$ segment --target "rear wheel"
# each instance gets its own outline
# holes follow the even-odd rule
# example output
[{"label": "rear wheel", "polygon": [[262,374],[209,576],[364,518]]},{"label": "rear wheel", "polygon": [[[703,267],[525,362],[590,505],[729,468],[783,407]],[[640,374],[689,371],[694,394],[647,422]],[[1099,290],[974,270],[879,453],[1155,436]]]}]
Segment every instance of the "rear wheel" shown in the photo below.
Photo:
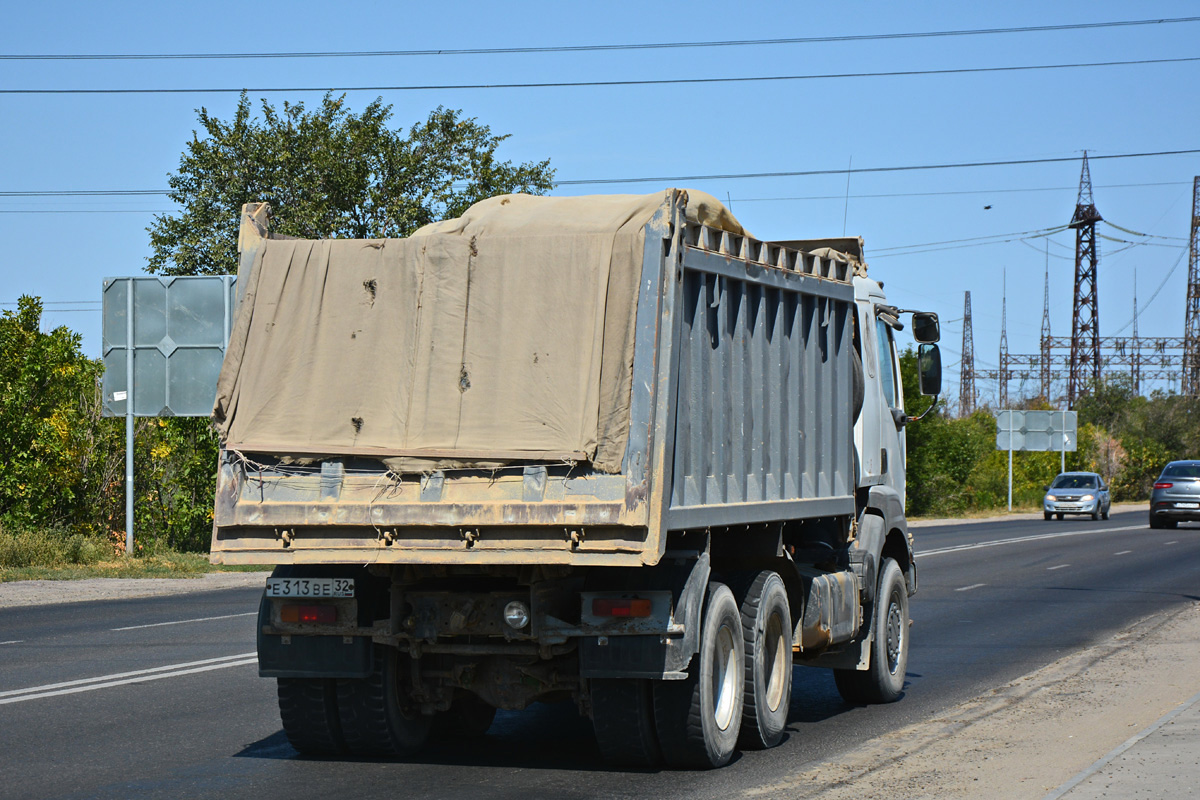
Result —
[{"label": "rear wheel", "polygon": [[730,760],[735,750],[741,725],[744,684],[744,648],[740,612],[732,593],[723,583],[709,584],[709,593],[701,625],[699,651],[692,660],[687,679],[682,681],[658,681],[653,684],[656,729],[664,758],[671,767],[706,769],[722,766]]},{"label": "rear wheel", "polygon": [[774,571],[762,571],[753,577],[740,602],[745,666],[745,684],[739,745],[746,749],[764,749],[776,746],[784,735],[790,703],[792,676],[792,629],[787,594],[782,579]]},{"label": "rear wheel", "polygon": [[278,700],[283,728],[289,742],[299,753],[306,755],[328,755],[339,754],[345,751],[337,705],[336,681],[332,679],[308,678],[278,678],[277,683]]},{"label": "rear wheel", "polygon": [[604,760],[614,765],[646,768],[658,765],[662,758],[655,730],[653,696],[650,681],[642,679],[593,679],[590,683],[593,725],[599,749]]},{"label": "rear wheel", "polygon": [[895,560],[886,557],[883,562],[875,601],[870,660],[868,670],[834,669],[835,684],[843,699],[852,704],[888,703],[899,699],[903,688],[909,648],[909,625],[908,596],[903,574]]},{"label": "rear wheel", "polygon": [[406,757],[418,751],[428,740],[432,717],[422,715],[412,706],[407,688],[410,680],[411,659],[394,648],[376,646],[374,654],[374,668],[370,677],[359,679],[341,679],[337,680],[338,708],[342,732],[347,749],[351,754],[364,756]]}]

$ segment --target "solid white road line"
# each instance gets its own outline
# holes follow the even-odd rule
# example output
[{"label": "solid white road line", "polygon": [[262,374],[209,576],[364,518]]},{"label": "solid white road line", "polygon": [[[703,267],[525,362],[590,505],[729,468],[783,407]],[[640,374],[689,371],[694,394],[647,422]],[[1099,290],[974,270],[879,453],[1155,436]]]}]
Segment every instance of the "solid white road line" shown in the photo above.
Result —
[{"label": "solid white road line", "polygon": [[110,629],[112,631],[122,631],[146,628],[165,626],[189,623],[194,622],[218,620],[257,615],[258,611],[250,612],[208,617],[179,620],[157,623],[129,626],[121,627]]},{"label": "solid white road line", "polygon": [[1134,551],[1128,550],[1123,550],[1125,551],[1120,551],[1116,553],[1113,554],[1115,555],[1122,555],[1131,553]]},{"label": "solid white road line", "polygon": [[10,640],[8,641],[0,642],[0,646],[4,645],[8,645],[21,643],[25,640]]},{"label": "solid white road line", "polygon": [[955,589],[955,591],[960,592],[967,591],[985,586],[987,584],[981,583],[975,584]]},{"label": "solid white road line", "polygon": [[1047,568],[1047,571],[1051,571],[1060,569],[1065,568],[1070,566],[1070,564],[1062,564]]},{"label": "solid white road line", "polygon": [[129,684],[174,677],[238,666],[257,664],[257,655],[246,660],[227,662],[172,672],[161,673],[76,687],[0,699],[0,705],[14,703],[36,699],[85,692],[105,688]]},{"label": "solid white road line", "polygon": [[1146,529],[1145,525],[1137,525],[1113,528],[1089,529],[1074,531],[1067,531],[1003,539],[939,548],[915,553],[917,558],[949,553],[962,552],[1005,545],[1065,537]]},{"label": "solid white road line", "polygon": [[[211,669],[248,663],[247,659],[253,660],[257,658],[256,652],[247,653],[169,665],[165,666],[63,682],[14,690],[0,691],[0,703],[13,702],[2,698],[10,698],[15,695],[24,695],[32,693],[36,696],[46,696],[45,692],[72,687],[82,687],[86,684],[101,684],[77,690],[82,691],[88,688],[101,688],[101,685],[116,685],[161,677],[169,677],[174,674],[188,674],[180,671],[190,668]],[[166,675],[156,675],[156,673],[171,673]]]},{"label": "solid white road line", "polygon": [[1173,545],[1179,543],[1176,541],[1172,541],[1168,542],[1165,542],[1164,545]]}]

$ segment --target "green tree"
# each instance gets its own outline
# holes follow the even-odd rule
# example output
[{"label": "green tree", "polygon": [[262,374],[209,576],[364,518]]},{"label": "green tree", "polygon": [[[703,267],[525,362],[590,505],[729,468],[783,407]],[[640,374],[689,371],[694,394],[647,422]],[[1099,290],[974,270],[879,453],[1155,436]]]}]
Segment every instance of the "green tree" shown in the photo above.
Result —
[{"label": "green tree", "polygon": [[318,108],[308,111],[303,103],[284,103],[280,110],[262,100],[261,119],[253,115],[250,99],[243,92],[232,120],[219,120],[202,107],[197,112],[203,134],[194,131],[175,174],[169,175],[170,198],[182,208],[178,213],[157,216],[149,229],[152,249],[147,271],[171,275],[226,274],[236,272],[240,209],[245,202],[270,202],[275,233],[306,238],[380,238],[405,236],[424,224],[460,215],[470,204],[497,194],[520,192],[543,194],[554,186],[549,160],[516,164],[496,158],[496,150],[509,136],[494,134],[487,125],[441,106],[406,131],[387,127],[393,110],[378,98],[357,115],[347,110],[344,96],[326,95]]},{"label": "green tree", "polygon": [[0,465],[0,516],[19,527],[70,527],[80,532],[105,533],[111,523],[119,476],[120,448],[114,427],[101,425],[98,380],[102,370],[102,362],[85,357],[80,350],[81,336],[62,326],[45,333],[40,330],[42,304],[39,298],[21,296],[17,311],[0,314]]}]

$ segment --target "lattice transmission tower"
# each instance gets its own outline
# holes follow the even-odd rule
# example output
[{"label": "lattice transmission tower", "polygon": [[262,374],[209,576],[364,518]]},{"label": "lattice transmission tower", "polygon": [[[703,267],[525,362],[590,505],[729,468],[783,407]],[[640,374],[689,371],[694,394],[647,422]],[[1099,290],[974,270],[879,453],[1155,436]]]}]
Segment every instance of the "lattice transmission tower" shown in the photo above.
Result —
[{"label": "lattice transmission tower", "polygon": [[1051,402],[1051,391],[1052,375],[1050,346],[1051,332],[1049,305],[1049,294],[1048,241],[1045,245],[1046,249],[1044,288],[1044,307],[1040,341],[1040,373],[1041,395],[1047,402]]},{"label": "lattice transmission tower", "polygon": [[1002,303],[1001,326],[999,348],[999,390],[998,394],[999,406],[1001,410],[1008,408],[1008,382],[1010,377],[1009,362],[1009,353],[1006,329],[1006,267],[1003,272],[1002,283]]},{"label": "lattice transmission tower", "polygon": [[1186,303],[1183,367],[1181,385],[1181,394],[1200,397],[1200,175],[1194,178],[1193,199],[1189,245],[1189,266]]},{"label": "lattice transmission tower", "polygon": [[1097,283],[1098,249],[1095,226],[1102,218],[1094,203],[1087,154],[1084,150],[1077,206],[1069,226],[1076,230],[1074,293],[1067,401],[1070,408],[1074,408],[1076,400],[1083,391],[1088,378],[1098,385],[1101,373],[1100,340],[1098,317]]},{"label": "lattice transmission tower", "polygon": [[974,412],[977,402],[976,382],[974,366],[971,293],[966,290],[964,301],[963,334],[960,368],[960,416],[968,416]]}]

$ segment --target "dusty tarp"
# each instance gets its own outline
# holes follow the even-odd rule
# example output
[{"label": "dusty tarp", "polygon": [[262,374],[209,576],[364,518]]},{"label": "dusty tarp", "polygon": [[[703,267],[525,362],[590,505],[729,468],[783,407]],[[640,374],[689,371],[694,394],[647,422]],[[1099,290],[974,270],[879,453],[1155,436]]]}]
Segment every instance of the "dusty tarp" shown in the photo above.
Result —
[{"label": "dusty tarp", "polygon": [[[266,240],[258,251],[220,376],[213,416],[227,448],[241,451],[308,457],[358,455],[379,457],[398,469],[462,466],[526,459],[589,460],[599,470],[618,471],[628,435],[634,321],[646,223],[671,194],[549,198],[518,195],[495,197],[473,206],[460,218],[424,227],[406,240]],[[688,217],[742,233],[734,218],[714,197],[694,192],[689,194]]]}]

